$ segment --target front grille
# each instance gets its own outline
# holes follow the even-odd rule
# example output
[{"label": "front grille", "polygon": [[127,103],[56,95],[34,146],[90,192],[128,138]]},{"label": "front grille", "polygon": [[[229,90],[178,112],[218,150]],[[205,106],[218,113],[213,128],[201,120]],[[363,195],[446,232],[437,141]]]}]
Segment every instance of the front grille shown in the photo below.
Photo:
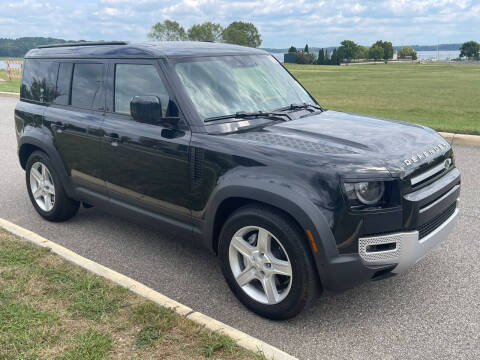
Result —
[{"label": "front grille", "polygon": [[435,178],[449,170],[452,162],[450,158],[447,159],[442,159],[442,160],[421,173],[411,177],[410,182],[413,189],[425,183],[434,178]]},{"label": "front grille", "polygon": [[432,219],[424,224],[420,225],[418,229],[419,233],[419,239],[423,238],[432,232],[436,229],[442,224],[451,216],[452,216],[455,211],[457,203],[455,202],[447,208],[444,212]]}]

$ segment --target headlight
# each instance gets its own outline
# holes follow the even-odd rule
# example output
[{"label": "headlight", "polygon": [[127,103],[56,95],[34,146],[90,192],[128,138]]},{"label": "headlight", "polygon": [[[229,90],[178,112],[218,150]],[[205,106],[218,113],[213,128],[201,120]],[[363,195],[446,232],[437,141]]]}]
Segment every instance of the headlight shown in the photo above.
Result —
[{"label": "headlight", "polygon": [[376,205],[381,203],[384,198],[385,190],[385,186],[384,182],[374,181],[369,182],[347,183],[344,184],[347,196],[350,201],[357,201],[364,205]]},{"label": "headlight", "polygon": [[368,205],[373,205],[378,203],[382,198],[385,191],[385,187],[383,182],[363,182],[354,184],[357,197],[363,204]]}]

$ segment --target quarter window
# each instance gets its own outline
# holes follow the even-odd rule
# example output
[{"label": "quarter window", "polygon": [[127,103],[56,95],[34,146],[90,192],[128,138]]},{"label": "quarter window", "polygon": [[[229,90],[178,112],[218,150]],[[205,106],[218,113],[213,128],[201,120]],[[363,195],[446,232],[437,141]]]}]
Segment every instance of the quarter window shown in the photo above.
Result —
[{"label": "quarter window", "polygon": [[100,91],[102,86],[103,68],[103,64],[81,63],[77,63],[74,67],[74,71],[72,84],[71,105],[77,107],[89,109],[94,109],[95,98]]},{"label": "quarter window", "polygon": [[116,113],[130,114],[130,101],[135,96],[153,95],[158,97],[161,103],[163,116],[165,116],[170,99],[167,91],[156,69],[153,65],[145,64],[117,64],[115,67],[115,101],[114,108]]},{"label": "quarter window", "polygon": [[59,64],[50,60],[30,59],[26,59],[25,61],[21,87],[20,92],[20,97],[23,99],[31,100],[43,103],[49,103],[55,98],[57,74],[58,72]]}]

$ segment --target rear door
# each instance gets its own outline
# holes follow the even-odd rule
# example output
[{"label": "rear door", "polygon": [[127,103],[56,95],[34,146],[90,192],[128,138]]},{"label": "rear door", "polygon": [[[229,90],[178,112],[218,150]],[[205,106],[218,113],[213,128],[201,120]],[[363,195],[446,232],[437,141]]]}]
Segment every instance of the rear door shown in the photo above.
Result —
[{"label": "rear door", "polygon": [[104,178],[105,174],[103,160],[101,153],[101,144],[103,137],[101,126],[104,120],[105,102],[105,91],[103,86],[106,75],[106,65],[101,61],[96,60],[92,61],[81,60],[75,61],[60,61],[55,97],[52,103],[45,112],[45,123],[54,133],[56,144],[76,192],[80,194],[83,199],[95,202],[95,198],[99,196],[106,197],[106,188]]},{"label": "rear door", "polygon": [[162,105],[162,116],[180,116],[176,103],[156,60],[135,61],[121,60],[110,62],[109,71],[107,97],[107,111],[103,126],[105,137],[103,146],[107,175],[107,186],[112,205],[117,210],[132,211],[151,218],[165,226],[165,230],[170,224],[172,229],[180,227],[190,231],[191,227],[190,222],[189,198],[190,194],[189,169],[189,145],[191,134],[186,122],[182,120],[174,129],[158,124],[154,125],[135,121],[130,114],[130,101],[134,96],[153,95],[158,97]]}]

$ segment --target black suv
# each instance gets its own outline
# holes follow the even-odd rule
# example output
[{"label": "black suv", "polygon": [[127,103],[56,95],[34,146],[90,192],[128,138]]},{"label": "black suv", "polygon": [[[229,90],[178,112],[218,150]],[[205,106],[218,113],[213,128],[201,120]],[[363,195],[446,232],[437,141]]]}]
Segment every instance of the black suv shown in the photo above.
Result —
[{"label": "black suv", "polygon": [[33,205],[40,215],[51,221],[67,220],[76,214],[81,203],[147,222],[203,244],[220,258],[226,280],[238,299],[251,310],[272,319],[284,319],[296,315],[318,290],[339,291],[371,279],[380,279],[403,271],[415,263],[450,232],[458,215],[457,202],[460,190],[460,174],[455,165],[451,146],[433,130],[419,125],[326,110],[316,101],[274,57],[261,50],[224,44],[181,42],[141,44],[110,42],[41,47],[28,52],[25,59],[20,100],[14,111],[20,163],[26,171],[27,190]]}]

